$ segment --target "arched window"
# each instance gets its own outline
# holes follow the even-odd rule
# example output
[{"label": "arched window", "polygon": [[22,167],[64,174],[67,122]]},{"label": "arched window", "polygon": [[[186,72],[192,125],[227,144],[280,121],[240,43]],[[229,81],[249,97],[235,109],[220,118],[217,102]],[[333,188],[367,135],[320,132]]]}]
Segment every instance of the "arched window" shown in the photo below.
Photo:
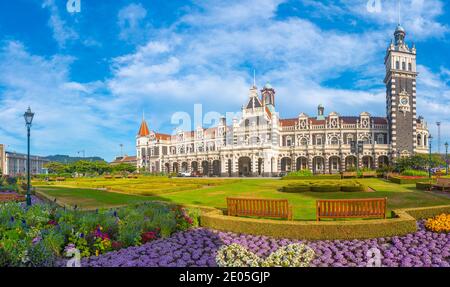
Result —
[{"label": "arched window", "polygon": [[377,143],[379,144],[383,144],[385,143],[384,136],[383,134],[378,134],[377,137]]},{"label": "arched window", "polygon": [[316,136],[316,145],[323,145],[322,137],[320,136]]},{"label": "arched window", "polygon": [[338,145],[339,143],[339,141],[337,137],[332,137],[330,141],[330,144],[333,145]]},{"label": "arched window", "polygon": [[369,138],[367,137],[363,137],[362,140],[364,144],[370,144],[371,143]]},{"label": "arched window", "polygon": [[423,135],[419,134],[417,136],[417,144],[418,146],[422,146],[422,136]]}]

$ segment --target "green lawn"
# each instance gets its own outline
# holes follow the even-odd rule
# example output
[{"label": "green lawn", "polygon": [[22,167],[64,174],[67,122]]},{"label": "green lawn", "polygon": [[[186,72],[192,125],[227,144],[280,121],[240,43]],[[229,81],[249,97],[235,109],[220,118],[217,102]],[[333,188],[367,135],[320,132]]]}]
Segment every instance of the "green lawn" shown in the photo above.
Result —
[{"label": "green lawn", "polygon": [[[363,198],[388,198],[388,211],[400,208],[429,206],[450,204],[449,197],[416,190],[414,185],[399,185],[379,179],[360,179],[361,182],[375,190],[375,192],[359,192],[345,193],[341,192],[327,193],[307,192],[294,194],[290,193],[283,193],[277,190],[282,186],[296,182],[291,180],[287,181],[272,179],[194,179],[140,178],[138,183],[131,181],[121,180],[118,192],[112,192],[89,189],[87,187],[99,188],[98,182],[83,179],[77,180],[78,184],[67,182],[55,184],[48,186],[37,186],[41,192],[65,204],[72,205],[76,204],[84,208],[110,207],[151,200],[158,200],[169,201],[174,203],[200,205],[221,208],[226,208],[226,197],[233,196],[267,198],[277,198],[288,199],[293,206],[295,219],[302,220],[315,220],[315,199]],[[161,185],[172,188],[165,191],[156,185],[161,179]],[[154,192],[142,189],[144,185],[155,187]],[[132,187],[137,185],[139,187],[135,193]],[[114,191],[116,188],[104,182],[105,186],[110,186]],[[70,188],[75,186],[83,186],[83,188]],[[146,197],[140,194],[149,194]]]}]

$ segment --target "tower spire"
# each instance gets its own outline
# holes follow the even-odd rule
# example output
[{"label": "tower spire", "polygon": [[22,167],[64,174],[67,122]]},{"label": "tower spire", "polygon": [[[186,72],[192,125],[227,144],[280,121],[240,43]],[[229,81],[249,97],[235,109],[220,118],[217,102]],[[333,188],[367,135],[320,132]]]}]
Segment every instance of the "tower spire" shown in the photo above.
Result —
[{"label": "tower spire", "polygon": [[400,0],[397,1],[398,7],[397,7],[398,9],[398,25],[401,25],[401,4]]},{"label": "tower spire", "polygon": [[257,70],[253,69],[253,87],[256,87],[256,71]]}]

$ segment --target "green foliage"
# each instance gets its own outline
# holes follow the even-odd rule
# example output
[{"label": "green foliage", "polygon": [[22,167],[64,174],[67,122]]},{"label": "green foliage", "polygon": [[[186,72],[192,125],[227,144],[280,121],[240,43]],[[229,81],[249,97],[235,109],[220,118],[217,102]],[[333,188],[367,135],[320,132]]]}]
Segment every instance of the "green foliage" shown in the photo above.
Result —
[{"label": "green foliage", "polygon": [[288,175],[283,177],[282,180],[316,180],[335,179],[339,179],[342,177],[338,174],[327,174],[311,175],[309,176],[305,174],[305,175],[298,176],[289,174]]},{"label": "green foliage", "polygon": [[[405,170],[427,170],[430,165],[430,160],[428,154],[418,154],[411,157],[405,157],[399,158],[395,164],[395,170],[399,172],[403,172]],[[437,154],[432,154],[431,159],[431,168],[433,168],[445,165],[445,162],[441,156]]]},{"label": "green foliage", "polygon": [[428,182],[417,182],[416,185],[416,189],[421,190],[430,190],[431,186],[432,188],[432,183]]},{"label": "green foliage", "polygon": [[427,171],[419,170],[414,170],[408,169],[401,172],[401,175],[406,176],[428,176],[428,172]]},{"label": "green foliage", "polygon": [[306,170],[306,169],[304,170],[294,171],[289,173],[287,176],[296,177],[313,176],[313,174],[310,170]]},{"label": "green foliage", "polygon": [[110,173],[132,173],[136,171],[136,166],[127,163],[123,163],[116,165],[110,165],[104,161],[92,161],[81,160],[65,164],[58,162],[50,162],[44,167],[48,168],[50,174],[58,176],[66,177],[70,177],[74,173],[85,175],[100,175]]},{"label": "green foliage", "polygon": [[357,181],[334,181],[328,180],[326,181],[309,181],[299,182],[287,185],[282,187],[281,190],[283,192],[291,193],[310,192],[308,191],[317,192],[337,192],[341,191],[346,192],[362,192],[366,190],[365,186]]},{"label": "green foliage", "polygon": [[53,251],[50,246],[48,246],[45,242],[41,241],[39,243],[33,244],[31,246],[27,251],[28,263],[27,265],[31,267],[51,267],[55,266],[56,260],[57,259],[56,255]]},{"label": "green foliage", "polygon": [[[17,203],[5,203],[0,205],[0,266],[54,266],[56,258],[64,255],[63,251],[70,245],[78,249],[83,257],[100,254],[112,250],[112,241],[118,242],[122,247],[140,245],[142,241],[142,234],[148,232],[154,232],[157,236],[166,237],[179,230],[185,230],[195,225],[187,211],[182,208],[161,203],[151,203],[135,205],[123,208],[116,211],[110,210],[101,210],[93,212],[87,212],[64,209],[51,205],[34,205],[28,209]],[[198,226],[198,213],[195,220]]]}]

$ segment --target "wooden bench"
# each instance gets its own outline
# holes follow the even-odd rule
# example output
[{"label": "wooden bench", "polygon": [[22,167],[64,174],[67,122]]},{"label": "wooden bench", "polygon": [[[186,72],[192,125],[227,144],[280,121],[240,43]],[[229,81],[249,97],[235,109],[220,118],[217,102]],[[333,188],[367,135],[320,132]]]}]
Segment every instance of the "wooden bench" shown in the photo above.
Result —
[{"label": "wooden bench", "polygon": [[25,196],[21,195],[13,194],[0,194],[0,202],[8,202],[12,201],[16,202],[25,201]]},{"label": "wooden bench", "polygon": [[377,175],[376,171],[365,171],[367,172],[362,172],[362,176],[363,178],[366,177],[377,177]]},{"label": "wooden bench", "polygon": [[356,178],[357,176],[357,172],[344,172],[341,174],[341,178]]},{"label": "wooden bench", "polygon": [[437,180],[435,184],[433,184],[432,189],[434,188],[439,189],[443,191],[450,190],[450,178],[437,178]]},{"label": "wooden bench", "polygon": [[334,200],[316,200],[316,219],[318,222],[322,218],[386,218],[386,211],[387,203],[386,205],[387,198],[375,198],[371,199],[356,199]]},{"label": "wooden bench", "polygon": [[227,198],[227,208],[229,216],[254,216],[265,217],[282,218],[292,220],[292,206],[290,206],[288,200],[284,199],[266,199],[244,198]]}]

